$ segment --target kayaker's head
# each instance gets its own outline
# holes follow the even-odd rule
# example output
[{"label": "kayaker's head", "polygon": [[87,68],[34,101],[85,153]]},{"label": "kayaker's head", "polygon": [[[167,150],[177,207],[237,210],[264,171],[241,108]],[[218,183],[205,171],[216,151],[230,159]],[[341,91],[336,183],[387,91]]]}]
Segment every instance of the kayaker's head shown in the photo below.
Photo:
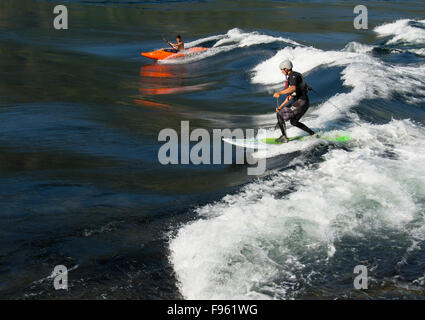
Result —
[{"label": "kayaker's head", "polygon": [[290,74],[292,70],[293,66],[291,61],[289,60],[283,60],[279,65],[279,67],[281,70],[285,75],[286,76]]},{"label": "kayaker's head", "polygon": [[180,35],[177,35],[176,38],[177,43],[178,42],[182,42],[182,39]]}]

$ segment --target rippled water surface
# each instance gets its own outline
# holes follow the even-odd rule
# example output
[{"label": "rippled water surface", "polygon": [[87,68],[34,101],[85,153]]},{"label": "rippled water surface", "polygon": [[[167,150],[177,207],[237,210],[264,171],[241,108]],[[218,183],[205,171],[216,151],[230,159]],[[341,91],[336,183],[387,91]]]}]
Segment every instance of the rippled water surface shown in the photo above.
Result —
[{"label": "rippled water surface", "polygon": [[[182,299],[347,299],[420,299],[424,297],[425,223],[425,6],[423,1],[366,1],[369,15],[368,30],[353,29],[355,1],[65,1],[69,14],[69,30],[54,30],[53,25],[55,1],[2,0],[0,4],[0,275],[0,299],[76,298],[81,299]],[[189,121],[191,129],[266,129],[268,135],[276,136],[273,92],[282,87],[282,75],[277,66],[284,59],[292,59],[295,70],[304,73],[308,82],[320,95],[310,92],[311,107],[303,119],[306,124],[319,132],[351,135],[349,143],[334,143],[317,139],[302,141],[273,149],[271,153],[254,152],[253,157],[267,158],[267,172],[260,176],[247,176],[247,165],[161,165],[158,160],[158,133],[166,127],[180,131],[181,121]],[[203,53],[156,63],[139,54],[166,46],[162,39],[174,40],[175,34],[181,34],[187,47],[201,46],[210,48]],[[49,274],[59,264],[68,266],[70,291],[54,291]],[[369,290],[359,291],[353,288],[354,266],[365,265],[369,271]],[[298,129],[289,126],[289,135],[301,134]]]}]

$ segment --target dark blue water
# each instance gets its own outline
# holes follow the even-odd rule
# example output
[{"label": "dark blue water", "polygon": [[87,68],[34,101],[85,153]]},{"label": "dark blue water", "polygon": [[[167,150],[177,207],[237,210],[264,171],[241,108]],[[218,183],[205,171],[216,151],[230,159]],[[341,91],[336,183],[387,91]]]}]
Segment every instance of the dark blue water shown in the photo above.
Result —
[{"label": "dark blue water", "polygon": [[[355,1],[289,1],[66,1],[69,12],[69,30],[53,29],[53,1],[3,0],[0,5],[0,242],[0,299],[122,299],[218,298],[303,299],[422,299],[424,294],[425,184],[423,164],[425,151],[425,7],[422,1],[364,1],[369,13],[368,30],[356,30],[353,26]],[[181,121],[190,121],[190,129],[267,129],[268,134],[276,137],[273,93],[282,87],[282,76],[277,66],[284,59],[292,59],[295,70],[304,73],[308,82],[320,95],[310,92],[311,107],[302,120],[316,131],[331,135],[347,134],[353,139],[347,143],[312,140],[275,149],[269,154],[256,153],[252,156],[267,160],[267,172],[260,176],[247,175],[247,164],[193,165],[160,165],[158,133],[167,127],[180,132]],[[140,56],[141,51],[151,51],[165,46],[162,37],[172,40],[180,33],[187,46],[203,46],[211,49],[198,55],[157,63]],[[69,267],[69,291],[55,291],[49,276],[57,264]],[[366,265],[369,272],[369,290],[359,291],[353,287],[355,265]],[[290,136],[301,132],[289,126]]]}]

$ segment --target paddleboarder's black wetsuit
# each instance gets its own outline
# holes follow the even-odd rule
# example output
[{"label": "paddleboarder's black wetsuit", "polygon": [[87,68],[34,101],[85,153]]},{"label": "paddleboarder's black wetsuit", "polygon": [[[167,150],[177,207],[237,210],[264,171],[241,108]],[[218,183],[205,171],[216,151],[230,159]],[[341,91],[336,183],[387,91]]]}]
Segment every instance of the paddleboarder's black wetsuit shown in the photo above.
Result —
[{"label": "paddleboarder's black wetsuit", "polygon": [[285,107],[280,110],[277,114],[278,124],[282,132],[282,135],[286,136],[286,130],[285,121],[289,120],[292,125],[297,127],[307,132],[311,135],[315,134],[311,129],[299,121],[301,117],[305,114],[309,107],[309,99],[307,94],[308,90],[308,87],[302,75],[298,72],[292,71],[289,75],[286,83],[286,87],[295,86],[296,88],[295,94],[293,97],[293,102],[291,106]]}]

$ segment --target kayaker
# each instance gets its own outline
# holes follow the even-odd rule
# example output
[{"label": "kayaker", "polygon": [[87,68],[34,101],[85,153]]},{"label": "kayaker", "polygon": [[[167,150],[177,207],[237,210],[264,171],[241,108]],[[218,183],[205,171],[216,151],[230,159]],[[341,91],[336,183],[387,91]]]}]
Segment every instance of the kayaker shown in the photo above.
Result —
[{"label": "kayaker", "polygon": [[[286,88],[284,90],[277,92],[272,96],[277,99],[281,95],[288,95],[282,104],[276,108],[278,124],[282,134],[275,142],[288,142],[288,137],[287,139],[285,121],[289,120],[291,124],[305,131],[311,135],[316,133],[298,120],[305,114],[309,107],[308,88],[307,84],[301,74],[292,70],[293,66],[290,60],[285,60],[278,65],[282,72],[287,78]],[[294,101],[291,106],[284,107],[292,100]]]},{"label": "kayaker", "polygon": [[168,43],[176,52],[185,50],[184,49],[184,44],[180,35],[177,35],[176,40],[177,43],[168,42]]}]

